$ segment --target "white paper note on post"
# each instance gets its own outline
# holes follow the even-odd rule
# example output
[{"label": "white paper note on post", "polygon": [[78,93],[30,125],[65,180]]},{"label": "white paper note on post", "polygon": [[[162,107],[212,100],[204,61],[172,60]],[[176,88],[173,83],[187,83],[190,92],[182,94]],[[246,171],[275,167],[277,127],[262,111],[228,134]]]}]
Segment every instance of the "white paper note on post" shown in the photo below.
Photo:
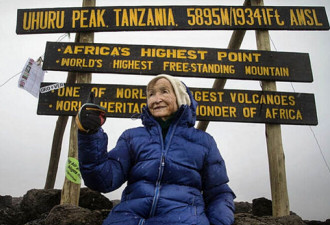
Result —
[{"label": "white paper note on post", "polygon": [[29,58],[26,63],[23,69],[18,82],[18,87],[23,88],[34,96],[38,98],[39,95],[40,85],[44,78],[44,73],[46,72],[42,70],[41,66],[36,63],[33,59]]}]

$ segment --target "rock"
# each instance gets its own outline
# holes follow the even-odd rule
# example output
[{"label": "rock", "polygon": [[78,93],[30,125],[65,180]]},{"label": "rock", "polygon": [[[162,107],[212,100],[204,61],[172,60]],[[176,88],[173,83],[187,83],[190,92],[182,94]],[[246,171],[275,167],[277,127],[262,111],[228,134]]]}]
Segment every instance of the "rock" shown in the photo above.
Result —
[{"label": "rock", "polygon": [[12,197],[12,206],[15,207],[20,207],[21,202],[22,202],[23,197]]},{"label": "rock", "polygon": [[[80,189],[80,202],[79,206],[65,205],[59,205],[61,196],[61,190],[43,190],[34,189],[29,191],[22,197],[0,196],[0,225],[88,225],[101,225],[104,220],[108,215],[114,205],[118,204],[120,200],[110,200],[98,192],[93,191],[87,188]],[[235,202],[236,211],[235,214],[235,221],[234,225],[330,225],[330,219],[324,222],[316,221],[304,221],[297,215],[291,212],[290,216],[275,218],[271,216],[271,201],[263,198],[254,199],[252,204],[247,202]]]},{"label": "rock", "polygon": [[261,217],[262,216],[272,216],[272,201],[265,198],[260,198],[256,199],[253,199],[252,206],[252,213],[253,215]]},{"label": "rock", "polygon": [[0,194],[0,209],[3,208],[11,207],[12,205],[12,197],[8,195],[2,196]]},{"label": "rock", "polygon": [[283,217],[275,218],[276,217],[267,216],[259,217],[251,214],[245,213],[238,213],[240,214],[235,214],[235,221],[233,225],[306,225],[306,224],[300,217],[296,215],[292,215]]},{"label": "rock", "polygon": [[55,206],[59,204],[60,204],[61,195],[61,191],[59,190],[52,189],[47,190],[41,189],[33,189],[29,191],[23,196],[23,198],[21,204],[21,208],[24,213],[26,217],[26,221],[31,221],[38,218],[41,214],[47,213]]},{"label": "rock", "polygon": [[[49,213],[52,208],[60,204],[61,194],[61,190],[51,189],[47,190],[41,189],[32,189],[25,194],[21,202],[21,208],[25,216],[24,221],[32,221],[38,218],[45,213]],[[80,197],[79,206],[92,210],[107,210],[102,213],[106,214],[112,209],[113,205],[111,201],[101,194],[99,192],[93,191],[87,188],[82,188],[80,191]]]},{"label": "rock", "polygon": [[87,188],[82,188],[80,191],[80,193],[79,206],[85,208],[92,210],[112,209],[113,207],[113,203],[107,198],[98,192],[92,190]]},{"label": "rock", "polygon": [[327,220],[323,222],[319,221],[313,221],[315,220],[310,221],[306,221],[305,220],[306,224],[311,225],[330,225],[330,219],[327,219]]},{"label": "rock", "polygon": [[274,219],[280,223],[278,224],[289,225],[306,225],[306,223],[298,216],[294,214],[291,215],[283,217],[276,218]]},{"label": "rock", "polygon": [[45,220],[48,215],[48,213],[45,213],[41,215],[38,217],[39,218],[32,221],[30,221],[26,223],[23,224],[26,225],[45,225]]},{"label": "rock", "polygon": [[235,202],[235,213],[252,213],[252,204],[247,202]]},{"label": "rock", "polygon": [[47,217],[44,222],[45,222],[44,225],[101,225],[103,221],[102,214],[97,211],[93,211],[78,206],[74,206],[66,204],[62,205],[60,205],[56,206],[52,209]]},{"label": "rock", "polygon": [[22,217],[23,219],[23,214],[18,208],[14,208],[10,207],[8,208],[0,209],[0,225],[16,225],[23,224]]}]

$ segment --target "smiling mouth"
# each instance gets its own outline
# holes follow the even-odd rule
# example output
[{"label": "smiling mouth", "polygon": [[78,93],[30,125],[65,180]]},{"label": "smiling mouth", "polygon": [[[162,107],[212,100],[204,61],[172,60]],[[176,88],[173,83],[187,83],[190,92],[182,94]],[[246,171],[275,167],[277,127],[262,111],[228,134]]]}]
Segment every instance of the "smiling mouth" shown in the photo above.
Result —
[{"label": "smiling mouth", "polygon": [[165,106],[156,106],[158,107],[154,107],[153,110],[159,110],[167,107]]}]

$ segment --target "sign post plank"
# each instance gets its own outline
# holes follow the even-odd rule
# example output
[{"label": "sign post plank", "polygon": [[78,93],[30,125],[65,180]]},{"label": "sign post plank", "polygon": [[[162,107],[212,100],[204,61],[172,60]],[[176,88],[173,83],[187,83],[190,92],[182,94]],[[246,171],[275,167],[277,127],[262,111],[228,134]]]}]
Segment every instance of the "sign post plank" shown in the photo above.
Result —
[{"label": "sign post plank", "polygon": [[238,29],[251,30],[263,29],[272,30],[329,30],[329,24],[324,7],[299,7],[291,6],[287,7],[261,6],[115,6],[113,7],[66,8],[30,9],[19,9],[17,12],[17,23],[16,34],[23,34],[47,33],[90,32],[113,31],[135,31],[172,30],[234,30]]},{"label": "sign post plank", "polygon": [[[282,92],[250,91],[246,90],[224,90],[201,88],[190,88],[198,104],[196,112],[197,120],[206,121],[248,122],[255,123],[287,124],[306,125],[316,125],[317,121],[314,94]],[[126,118],[138,117],[142,109],[146,104],[145,86],[125,85],[95,84],[72,84],[42,83],[41,93],[39,94],[38,115],[76,115],[78,110],[85,102],[92,90],[95,95],[95,103],[105,107],[107,117]]]},{"label": "sign post plank", "polygon": [[174,46],[138,45],[108,44],[97,44],[67,43],[47,42],[43,70],[68,71],[90,72],[103,73],[136,74],[150,75],[165,74],[176,76],[182,76],[204,78],[224,78],[228,79],[286,81],[303,82],[313,82],[311,65],[308,53],[297,53],[245,50],[182,47]]},{"label": "sign post plank", "polygon": [[[280,125],[268,124],[268,122],[265,126],[266,137],[268,156],[269,162],[270,180],[271,186],[272,204],[272,208],[273,216],[276,217],[288,216],[290,214],[288,193],[287,188],[286,176],[285,163],[285,159],[282,142],[281,129]],[[269,51],[271,50],[269,36],[269,32],[265,30],[264,31],[256,30],[256,34],[257,44],[258,50],[264,50]],[[263,81],[262,84],[262,90],[267,91],[276,91],[276,83]],[[252,5],[262,6],[264,5],[263,0],[251,0]]]},{"label": "sign post plank", "polygon": [[[80,187],[80,182],[73,182],[66,175],[61,194],[61,204],[70,204],[78,206],[79,205]],[[68,159],[69,164],[69,159],[73,159],[78,160],[78,145],[77,130],[78,130],[75,119],[73,114],[71,125],[70,134],[69,146]],[[89,32],[79,34],[79,43],[92,43],[94,40],[94,33]],[[85,73],[83,74],[77,74],[76,79],[76,83],[90,83],[93,76],[89,73]],[[88,7],[95,6],[97,0],[83,0],[83,7]]]}]

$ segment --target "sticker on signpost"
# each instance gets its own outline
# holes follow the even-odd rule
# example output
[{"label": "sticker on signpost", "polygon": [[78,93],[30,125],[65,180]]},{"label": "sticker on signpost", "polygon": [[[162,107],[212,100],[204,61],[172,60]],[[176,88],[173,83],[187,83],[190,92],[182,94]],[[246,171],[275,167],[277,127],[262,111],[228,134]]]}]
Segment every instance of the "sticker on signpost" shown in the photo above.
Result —
[{"label": "sticker on signpost", "polygon": [[79,164],[78,160],[72,157],[68,157],[67,163],[66,164],[65,175],[68,180],[76,184],[80,184],[81,182],[81,176],[79,168]]}]

